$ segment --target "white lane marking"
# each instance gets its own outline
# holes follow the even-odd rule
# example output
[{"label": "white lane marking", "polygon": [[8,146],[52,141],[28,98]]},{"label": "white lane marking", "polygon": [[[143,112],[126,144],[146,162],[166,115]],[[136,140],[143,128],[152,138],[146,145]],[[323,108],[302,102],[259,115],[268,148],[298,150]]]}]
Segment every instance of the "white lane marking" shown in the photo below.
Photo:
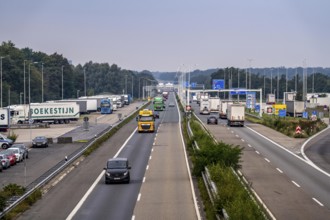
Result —
[{"label": "white lane marking", "polygon": [[249,144],[247,145],[251,148],[253,147]]},{"label": "white lane marking", "polygon": [[275,168],[279,171],[277,172],[283,173],[283,171],[278,168]]},{"label": "white lane marking", "polygon": [[140,201],[141,197],[141,193],[139,193],[137,200],[138,201]]},{"label": "white lane marking", "polygon": [[231,131],[231,133],[234,133],[234,131]]},{"label": "white lane marking", "polygon": [[294,181],[292,181],[293,184],[300,188],[300,185],[298,184]]},{"label": "white lane marking", "polygon": [[258,151],[254,151],[258,154],[260,154],[260,152]]},{"label": "white lane marking", "polygon": [[312,198],[313,200],[321,206],[324,207],[324,205],[315,198]]},{"label": "white lane marking", "polygon": [[[193,186],[192,180],[189,163],[187,156],[187,154],[184,140],[182,132],[181,118],[181,114],[180,113],[179,108],[177,108],[177,111],[179,115],[179,122],[180,134],[181,138],[182,146],[184,153],[186,165],[190,182],[190,185],[193,198],[195,209],[195,210],[197,217],[198,220],[201,220],[201,217],[199,209],[197,202],[197,200],[194,189],[194,184]],[[175,98],[176,103],[177,105],[177,101]]]},{"label": "white lane marking", "polygon": [[263,158],[269,163],[270,163],[270,160],[267,158]]},{"label": "white lane marking", "polygon": [[146,170],[150,169],[149,168],[149,165],[147,165]]},{"label": "white lane marking", "polygon": [[133,215],[131,220],[135,220],[135,215]]},{"label": "white lane marking", "polygon": [[235,136],[238,138],[240,136],[236,134]]},{"label": "white lane marking", "polygon": [[144,183],[146,179],[146,177],[144,177],[142,182]]},{"label": "white lane marking", "polygon": [[[330,174],[320,168],[313,163],[308,159],[305,158],[307,158],[303,153],[305,145],[313,138],[317,136],[318,135],[315,135],[308,139],[303,145],[301,149],[301,152],[303,156],[305,159],[302,158],[293,153],[284,147],[270,139],[256,131],[251,128],[247,126],[244,126],[253,132],[257,134],[275,145],[280,148],[284,150],[293,156],[309,165],[313,167],[317,170],[329,177],[330,177]],[[330,125],[328,128],[323,130],[322,132],[328,129],[329,129]]]},{"label": "white lane marking", "polygon": [[149,159],[150,161],[152,158],[152,156],[150,156]]},{"label": "white lane marking", "polygon": [[[83,204],[87,199],[103,176],[104,176],[105,170],[103,170],[91,186],[82,198],[71,212],[67,218],[65,219],[67,220],[71,220],[81,207]],[[119,154],[127,144],[128,142],[133,136],[136,133],[137,129],[137,127],[131,134],[129,137],[124,143],[121,147],[117,152],[114,158],[118,156]]]},{"label": "white lane marking", "polygon": [[240,140],[243,142],[245,142],[245,140],[243,139]]}]

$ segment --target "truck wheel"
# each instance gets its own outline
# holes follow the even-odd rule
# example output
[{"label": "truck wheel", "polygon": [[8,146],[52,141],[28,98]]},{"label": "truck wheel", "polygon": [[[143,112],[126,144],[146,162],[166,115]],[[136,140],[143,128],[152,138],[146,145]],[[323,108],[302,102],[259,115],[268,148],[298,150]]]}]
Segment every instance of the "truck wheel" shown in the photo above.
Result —
[{"label": "truck wheel", "polygon": [[5,149],[9,148],[8,147],[8,144],[4,144],[6,143],[2,144],[2,148]]}]

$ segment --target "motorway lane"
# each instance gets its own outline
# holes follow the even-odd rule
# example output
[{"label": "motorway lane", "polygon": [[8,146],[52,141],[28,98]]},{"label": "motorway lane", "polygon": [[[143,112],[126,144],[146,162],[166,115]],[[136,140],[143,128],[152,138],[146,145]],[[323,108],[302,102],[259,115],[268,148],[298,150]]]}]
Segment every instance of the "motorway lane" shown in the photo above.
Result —
[{"label": "motorway lane", "polygon": [[328,128],[328,129],[310,141],[305,147],[305,154],[308,158],[310,160],[315,164],[328,173],[330,173],[330,146],[329,148],[330,140],[330,128]]},{"label": "motorway lane", "polygon": [[[218,140],[222,140],[226,143],[237,145],[244,147],[242,158],[242,171],[244,175],[261,198],[277,218],[284,219],[314,219],[327,219],[330,214],[329,209],[329,178],[313,168],[303,161],[284,150],[278,147],[271,142],[257,135],[253,132],[245,127],[230,127],[225,126],[226,120],[219,120],[220,125],[206,125],[211,132]],[[315,197],[325,203],[326,207],[322,207],[311,198]],[[208,116],[198,115],[205,123]],[[295,180],[301,187],[297,187],[291,180]],[[284,175],[280,172],[284,171]]]},{"label": "motorway lane", "polygon": [[[136,123],[134,119],[132,121],[120,129],[112,138],[108,140],[99,148],[86,158],[73,164],[67,170],[63,172],[61,176],[50,183],[47,188],[47,193],[43,195],[43,198],[36,203],[27,211],[20,216],[19,219],[65,219],[74,208],[98,176],[103,170],[107,159],[113,157],[124,143],[128,137],[134,130],[136,127]],[[113,200],[113,197],[109,197],[105,204],[109,204],[109,200]],[[104,185],[103,178],[99,185]],[[114,185],[105,185],[109,188]],[[125,184],[118,186],[127,186]],[[146,134],[151,136],[154,134]],[[134,166],[131,171],[134,171]]]},{"label": "motorway lane", "polygon": [[190,175],[185,158],[185,152],[180,133],[179,116],[177,112],[177,108],[168,108],[163,123],[159,126],[156,139],[154,144],[146,173],[134,211],[134,219],[198,219],[199,214],[196,207],[194,195],[192,191]]},{"label": "motorway lane", "polygon": [[[125,146],[118,156],[119,157],[127,157],[132,167],[131,172],[131,184],[112,184],[108,185],[104,183],[104,177],[99,181],[96,187],[78,211],[74,216],[73,219],[131,219],[138,194],[149,158],[154,137],[154,133],[140,134],[135,131],[132,137]],[[104,167],[107,161],[103,161]]]}]

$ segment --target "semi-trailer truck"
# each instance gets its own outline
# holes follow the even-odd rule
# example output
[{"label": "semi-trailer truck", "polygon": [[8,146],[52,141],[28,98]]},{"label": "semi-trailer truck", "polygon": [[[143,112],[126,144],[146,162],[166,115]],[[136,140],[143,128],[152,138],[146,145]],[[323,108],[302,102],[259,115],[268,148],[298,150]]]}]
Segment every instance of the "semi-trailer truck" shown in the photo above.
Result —
[{"label": "semi-trailer truck", "polygon": [[154,132],[155,130],[155,117],[152,110],[146,109],[144,109],[139,111],[139,114],[136,119],[138,123],[138,132]]},{"label": "semi-trailer truck", "polygon": [[227,125],[230,126],[231,126],[235,125],[244,127],[245,115],[245,106],[240,104],[229,104],[227,110]]},{"label": "semi-trailer truck", "polygon": [[[54,102],[50,103],[34,103],[22,105],[11,106],[10,110],[11,120],[12,124],[21,124],[29,122],[32,123],[38,123],[45,122],[58,124],[56,123],[70,123],[70,121],[76,121],[79,119],[80,115],[79,105],[74,102],[69,102],[61,103]],[[30,111],[30,116],[29,114]]]}]

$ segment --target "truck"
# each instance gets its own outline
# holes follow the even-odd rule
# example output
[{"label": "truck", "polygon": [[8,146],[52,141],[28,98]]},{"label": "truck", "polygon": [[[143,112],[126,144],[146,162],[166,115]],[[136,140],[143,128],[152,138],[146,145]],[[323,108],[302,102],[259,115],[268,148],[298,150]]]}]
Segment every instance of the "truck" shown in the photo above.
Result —
[{"label": "truck", "polygon": [[139,111],[139,115],[137,116],[136,120],[138,124],[138,131],[139,133],[144,132],[154,132],[155,130],[155,116],[152,110],[148,109],[144,109]]},{"label": "truck", "polygon": [[271,105],[275,104],[276,102],[275,94],[267,94],[266,100],[266,104],[270,104]]},{"label": "truck", "polygon": [[165,104],[163,100],[163,97],[157,96],[158,97],[154,97],[153,104],[155,112],[156,111],[163,111],[165,108]]},{"label": "truck", "polygon": [[11,121],[13,124],[34,123],[40,123],[44,122],[57,124],[60,123],[70,123],[70,121],[76,121],[79,119],[80,115],[79,105],[74,102],[57,103],[59,102],[51,102],[49,103],[35,103],[20,105],[12,106],[10,109]]},{"label": "truck", "polygon": [[110,99],[109,98],[105,98],[101,100],[100,105],[100,110],[101,114],[111,114],[113,110],[112,105],[112,103]]},{"label": "truck", "polygon": [[10,117],[9,108],[0,108],[0,130],[5,131],[9,128],[10,121]]},{"label": "truck", "polygon": [[210,107],[210,112],[218,112],[219,110],[220,102],[220,98],[216,97],[209,97]]},{"label": "truck", "polygon": [[165,90],[162,94],[162,95],[167,101],[169,93],[166,91]]},{"label": "truck", "polygon": [[233,102],[229,100],[221,100],[219,110],[219,118],[223,119],[227,119],[227,107],[229,104],[233,104]]},{"label": "truck", "polygon": [[201,96],[200,103],[200,114],[210,114],[210,103],[208,97],[209,96]]},{"label": "truck", "polygon": [[299,101],[293,100],[295,101],[286,101],[286,112],[288,116],[295,117],[302,117],[305,110],[305,105],[304,101]]},{"label": "truck", "polygon": [[124,99],[124,103],[125,105],[129,105],[132,101],[132,98],[130,94],[125,94],[123,95]]},{"label": "truck", "polygon": [[233,126],[235,125],[244,127],[245,115],[245,106],[241,104],[229,104],[227,108],[227,125],[229,126]]}]

